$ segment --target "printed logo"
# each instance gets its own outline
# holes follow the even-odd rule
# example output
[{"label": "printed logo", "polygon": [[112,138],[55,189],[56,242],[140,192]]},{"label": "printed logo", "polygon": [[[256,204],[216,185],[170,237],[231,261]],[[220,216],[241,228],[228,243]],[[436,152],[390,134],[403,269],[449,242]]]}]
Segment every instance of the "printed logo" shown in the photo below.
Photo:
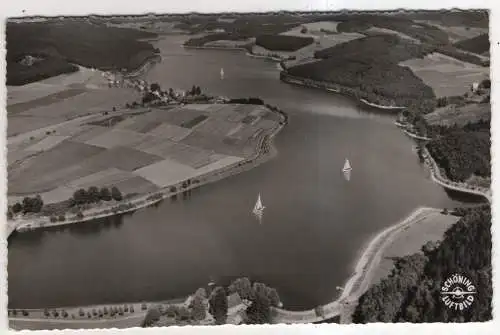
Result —
[{"label": "printed logo", "polygon": [[474,301],[474,296],[477,292],[476,293],[476,288],[468,278],[462,275],[454,274],[446,279],[444,283],[441,288],[441,299],[448,308],[461,311],[471,306]]}]

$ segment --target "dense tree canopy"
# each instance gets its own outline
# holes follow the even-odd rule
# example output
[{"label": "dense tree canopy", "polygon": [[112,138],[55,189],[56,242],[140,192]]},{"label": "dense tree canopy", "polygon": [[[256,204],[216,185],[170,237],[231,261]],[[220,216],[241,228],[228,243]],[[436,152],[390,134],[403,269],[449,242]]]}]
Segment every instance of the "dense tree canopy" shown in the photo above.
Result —
[{"label": "dense tree canopy", "polygon": [[472,124],[468,124],[462,129],[455,127],[450,129],[446,127],[431,127],[432,135],[442,135],[426,145],[429,151],[440,167],[444,169],[447,177],[454,181],[465,181],[473,175],[484,177],[491,177],[491,155],[490,150],[491,146],[490,133],[490,121],[483,121]]},{"label": "dense tree canopy", "polygon": [[[477,322],[490,320],[492,316],[492,280],[491,247],[492,243],[491,230],[491,214],[489,206],[480,206],[475,208],[463,209],[458,213],[465,215],[454,225],[448,229],[442,242],[435,248],[428,248],[426,254],[417,254],[405,257],[396,261],[394,270],[388,278],[370,288],[360,299],[353,317],[353,322],[360,323],[381,321],[389,322]],[[453,274],[459,274],[467,277],[477,289],[473,304],[468,308],[462,311],[457,311],[450,309],[441,301],[440,290],[445,280]]]}]

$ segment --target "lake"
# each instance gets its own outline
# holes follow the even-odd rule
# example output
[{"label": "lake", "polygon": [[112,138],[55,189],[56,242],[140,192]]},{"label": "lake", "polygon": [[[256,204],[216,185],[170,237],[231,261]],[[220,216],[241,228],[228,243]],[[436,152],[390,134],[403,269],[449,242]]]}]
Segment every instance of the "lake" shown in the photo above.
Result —
[{"label": "lake", "polygon": [[[210,94],[234,97],[258,97],[290,114],[290,122],[275,139],[278,157],[254,169],[193,191],[188,198],[179,197],[175,202],[165,201],[158,206],[138,211],[133,214],[75,226],[16,234],[10,239],[8,260],[9,308],[51,307],[170,299],[189,295],[212,279],[223,284],[234,278],[245,276],[276,288],[286,309],[305,309],[332,301],[338,294],[336,287],[345,284],[362,249],[377,232],[398,222],[419,206],[450,207],[457,205],[440,186],[433,183],[414,151],[415,143],[394,125],[395,115],[364,110],[348,98],[317,90],[281,83],[276,63],[249,57],[238,51],[184,50],[181,46],[184,36],[170,36],[157,42],[164,59],[143,76],[146,81],[159,83],[162,88],[189,88],[195,84]],[[250,213],[260,192],[266,210],[261,223]],[[346,180],[341,170],[347,157],[353,168],[350,181]],[[224,79],[219,78],[222,67],[225,74]]]}]

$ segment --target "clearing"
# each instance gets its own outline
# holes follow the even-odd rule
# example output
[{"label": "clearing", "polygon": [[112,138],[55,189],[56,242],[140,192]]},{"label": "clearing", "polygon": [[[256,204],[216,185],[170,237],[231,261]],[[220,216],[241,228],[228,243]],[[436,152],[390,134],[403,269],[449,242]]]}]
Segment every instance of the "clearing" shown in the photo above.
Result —
[{"label": "clearing", "polygon": [[420,77],[425,83],[433,89],[437,97],[452,96],[461,95],[470,90],[472,83],[481,81],[488,78],[490,70],[488,67],[483,67],[452,58],[439,53],[432,53],[421,59],[411,59],[398,64],[410,68],[416,76]]}]

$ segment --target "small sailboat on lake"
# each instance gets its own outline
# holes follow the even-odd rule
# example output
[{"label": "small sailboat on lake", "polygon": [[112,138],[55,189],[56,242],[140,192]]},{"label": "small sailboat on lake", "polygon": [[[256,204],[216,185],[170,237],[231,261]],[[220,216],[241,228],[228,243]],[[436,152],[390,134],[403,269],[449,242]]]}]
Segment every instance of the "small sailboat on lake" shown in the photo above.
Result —
[{"label": "small sailboat on lake", "polygon": [[220,73],[221,79],[224,79],[224,70],[225,69],[221,68]]},{"label": "small sailboat on lake", "polygon": [[352,168],[349,160],[347,159],[346,158],[342,171],[344,175],[344,178],[348,181],[350,181]]},{"label": "small sailboat on lake", "polygon": [[258,220],[262,219],[264,208],[265,210],[265,206],[262,203],[261,197],[260,194],[259,194],[255,205],[252,212],[255,215],[260,219]]},{"label": "small sailboat on lake", "polygon": [[346,159],[344,165],[344,166],[342,170],[344,172],[348,172],[349,170],[349,173],[352,169],[350,162],[348,159]]}]

